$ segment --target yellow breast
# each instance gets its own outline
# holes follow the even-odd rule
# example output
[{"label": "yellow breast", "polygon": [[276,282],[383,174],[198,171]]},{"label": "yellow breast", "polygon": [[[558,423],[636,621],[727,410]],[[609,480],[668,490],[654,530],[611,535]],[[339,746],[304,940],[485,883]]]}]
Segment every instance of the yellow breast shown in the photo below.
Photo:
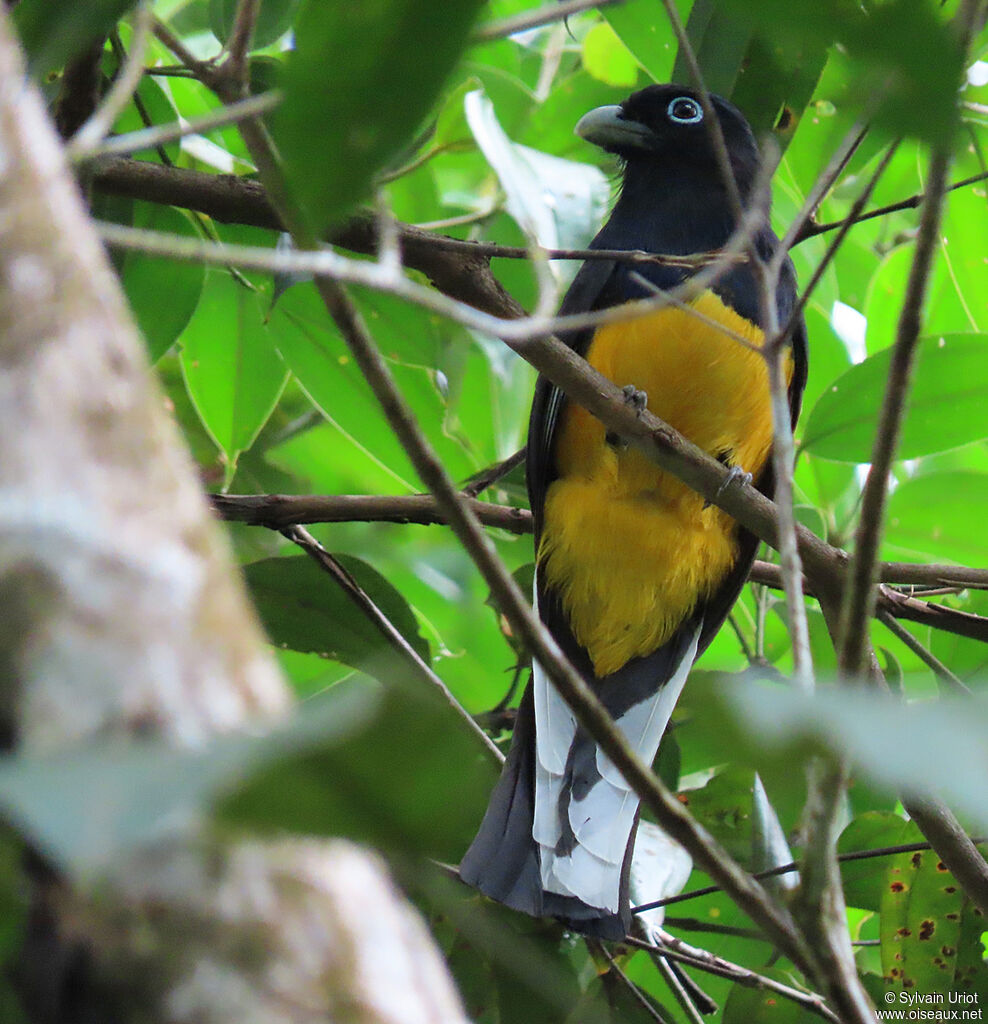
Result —
[{"label": "yellow breast", "polygon": [[[632,658],[648,654],[664,644],[697,603],[712,594],[736,558],[736,528],[732,519],[714,506],[703,508],[704,499],[636,451],[607,444],[602,423],[575,404],[567,404],[560,419],[555,450],[558,477],[548,489],[538,558],[544,583],[558,592],[577,641],[588,651],[598,677],[612,673]],[[648,408],[706,451],[757,476],[770,450],[772,430],[767,371],[759,349],[763,332],[728,307],[710,291],[692,303],[699,312],[746,339],[753,348],[680,309],[668,308],[638,320],[598,328],[586,355],[590,363],[621,387],[629,384],[648,393]]]}]

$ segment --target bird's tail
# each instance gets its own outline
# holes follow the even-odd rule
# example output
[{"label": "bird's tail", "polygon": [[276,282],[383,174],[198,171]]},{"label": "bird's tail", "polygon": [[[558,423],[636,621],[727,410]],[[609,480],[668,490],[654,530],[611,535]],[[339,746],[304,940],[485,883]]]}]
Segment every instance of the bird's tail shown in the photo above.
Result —
[{"label": "bird's tail", "polygon": [[519,708],[510,751],[477,835],[461,861],[459,872],[462,879],[488,896],[512,908],[537,917],[554,916],[571,928],[596,937],[618,940],[628,933],[627,913],[613,913],[589,905],[577,898],[544,891],[538,845],[533,837],[536,768],[535,715],[532,686],[528,686]]}]

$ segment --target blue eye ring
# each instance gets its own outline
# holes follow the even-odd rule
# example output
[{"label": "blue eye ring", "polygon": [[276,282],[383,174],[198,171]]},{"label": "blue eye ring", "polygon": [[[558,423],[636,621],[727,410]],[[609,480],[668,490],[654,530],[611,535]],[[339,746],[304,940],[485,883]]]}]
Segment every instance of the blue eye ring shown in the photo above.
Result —
[{"label": "blue eye ring", "polygon": [[[667,117],[675,123],[684,125],[700,123],[703,119],[703,110],[698,101],[688,96],[682,96],[672,99],[667,108]],[[690,112],[682,111],[676,114],[676,108],[686,106]]]}]

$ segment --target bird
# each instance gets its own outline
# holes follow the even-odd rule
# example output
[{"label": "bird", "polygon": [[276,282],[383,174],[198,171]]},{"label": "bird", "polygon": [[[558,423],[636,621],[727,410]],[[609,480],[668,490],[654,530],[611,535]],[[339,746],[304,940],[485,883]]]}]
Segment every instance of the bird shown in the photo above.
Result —
[{"label": "bird", "polygon": [[[541,620],[645,762],[651,764],[690,669],[722,625],[742,589],[755,555],[758,540],[721,510],[627,444],[545,378],[537,379],[529,425],[526,472],[535,536],[535,604]],[[640,807],[622,774],[581,727],[536,660],[516,715],[511,746],[478,833],[460,863],[460,878],[501,903],[537,917],[555,917],[571,930],[605,939],[622,939],[631,927],[628,880]],[[771,497],[774,488],[771,453],[773,429],[766,361],[760,349],[770,326],[752,259],[740,260],[686,304],[664,306],[635,319],[560,333],[560,338],[615,384],[640,408],[646,408],[731,469],[728,481],[743,478]],[[717,119],[742,208],[752,204],[760,160],[758,145],[744,115],[727,100],[712,94],[707,108],[697,89],[657,83],[581,117],[576,134],[620,159],[621,188],[609,217],[589,248],[682,256],[711,253],[725,246],[737,225],[738,215],[706,120],[708,109]],[[636,262],[604,258],[585,260],[561,303],[560,316],[606,309],[672,289],[697,273],[697,261]],[[798,311],[795,269],[786,256],[775,291],[777,324],[794,320],[785,359],[792,424],[796,423],[807,373],[806,327]],[[751,242],[760,259],[769,260],[782,243],[766,223]]]}]

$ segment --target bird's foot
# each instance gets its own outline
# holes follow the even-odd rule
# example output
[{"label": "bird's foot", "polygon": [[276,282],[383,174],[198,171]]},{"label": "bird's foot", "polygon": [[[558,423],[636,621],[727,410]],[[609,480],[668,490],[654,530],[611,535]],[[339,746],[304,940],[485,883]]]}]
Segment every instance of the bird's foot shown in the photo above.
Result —
[{"label": "bird's foot", "polygon": [[[635,411],[636,415],[640,417],[647,406],[648,397],[646,392],[630,384],[623,387],[622,391],[625,403],[631,406]],[[605,440],[610,447],[620,451],[626,450],[629,442],[613,431],[606,431]]]},{"label": "bird's foot", "polygon": [[739,485],[744,486],[750,485],[753,480],[753,475],[736,465],[730,467],[728,474],[715,493],[715,497],[720,498],[730,487]]},{"label": "bird's foot", "polygon": [[[734,465],[729,467],[729,471],[727,476],[715,492],[715,499],[719,499],[727,490],[733,486],[746,486],[751,484],[753,480],[752,474],[744,470],[739,466]],[[705,501],[703,507],[705,509],[709,508],[713,503],[710,501]]]},{"label": "bird's foot", "polygon": [[639,416],[647,408],[648,397],[646,392],[638,389],[633,385],[624,385],[622,390],[625,402],[633,407]]}]

